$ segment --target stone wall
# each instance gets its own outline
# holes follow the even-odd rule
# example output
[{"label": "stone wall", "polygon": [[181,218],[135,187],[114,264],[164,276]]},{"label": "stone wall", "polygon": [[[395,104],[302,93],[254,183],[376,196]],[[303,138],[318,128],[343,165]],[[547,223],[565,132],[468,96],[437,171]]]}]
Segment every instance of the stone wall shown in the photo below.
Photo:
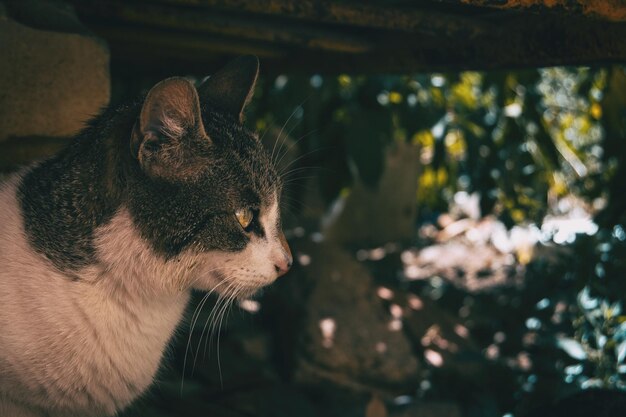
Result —
[{"label": "stone wall", "polygon": [[[37,157],[39,153],[49,153],[49,146],[30,146],[26,143],[33,137],[57,138],[71,136],[81,129],[85,122],[109,103],[110,95],[109,52],[105,43],[88,32],[79,22],[70,7],[60,2],[35,0],[12,1],[6,0],[0,3],[0,46],[3,55],[0,61],[0,143],[3,150],[2,167]],[[1,143],[6,141],[24,143],[24,149],[14,144]]]}]

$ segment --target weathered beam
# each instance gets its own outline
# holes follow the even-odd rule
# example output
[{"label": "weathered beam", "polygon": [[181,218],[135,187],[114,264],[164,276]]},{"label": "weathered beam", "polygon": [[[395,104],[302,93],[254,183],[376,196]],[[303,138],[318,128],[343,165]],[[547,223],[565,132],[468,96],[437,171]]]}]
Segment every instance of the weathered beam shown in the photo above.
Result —
[{"label": "weathered beam", "polygon": [[297,66],[289,63],[306,62],[318,71],[330,73],[338,71],[364,73],[394,73],[473,70],[500,70],[569,65],[594,65],[626,62],[626,26],[606,22],[591,25],[584,19],[563,20],[556,16],[549,16],[540,24],[528,21],[524,17],[508,20],[503,31],[476,41],[439,42],[435,39],[424,39],[420,37],[406,37],[403,42],[391,42],[384,47],[363,55],[317,54],[302,50],[290,56],[287,62],[281,62],[286,68],[282,71],[299,70]]},{"label": "weathered beam", "polygon": [[[527,11],[544,12],[542,11],[563,12],[584,15],[617,22],[626,22],[626,2],[623,0],[503,0],[459,0],[463,4],[479,7],[500,9],[505,10]],[[458,3],[458,0],[444,0],[449,3]]]},{"label": "weathered beam", "polygon": [[[287,17],[291,19],[369,28],[402,31],[411,33],[436,34],[441,37],[454,38],[462,37],[468,40],[485,33],[485,24],[463,16],[446,15],[413,7],[391,7],[368,4],[364,1],[351,2],[322,0],[155,0],[152,2],[182,6],[192,6],[260,15]],[[147,3],[142,0],[131,0],[138,3]]]},{"label": "weathered beam", "polygon": [[285,55],[284,50],[280,46],[262,42],[253,42],[236,38],[231,38],[202,34],[204,35],[167,31],[149,28],[139,28],[128,26],[94,24],[90,27],[99,35],[108,40],[112,45],[121,46],[125,44],[139,52],[144,48],[143,53],[154,55],[155,57],[170,56],[174,58],[179,57],[186,57],[193,60],[202,60],[202,54],[255,54],[262,58],[277,58]]},{"label": "weathered beam", "polygon": [[[115,70],[160,74],[205,72],[228,55],[251,53],[261,56],[266,72],[335,73],[339,72],[364,73],[465,70],[470,69],[487,70],[562,65],[581,65],[626,62],[626,23],[600,20],[569,11],[558,13],[503,12],[495,9],[463,6],[462,0],[440,0],[437,12],[406,7],[406,15],[415,17],[418,26],[411,26],[406,19],[393,22],[394,15],[404,9],[399,6],[386,8],[385,24],[376,14],[382,9],[367,2],[366,7],[343,1],[339,2],[303,0],[146,0],[74,0],[82,19],[97,33],[109,42]],[[458,19],[458,14],[466,10],[472,15],[470,26],[460,29],[468,19]],[[423,28],[440,28],[430,33]],[[453,30],[446,29],[447,18]],[[450,14],[441,14],[450,6]],[[419,24],[431,20],[430,26]]]},{"label": "weathered beam", "polygon": [[[416,36],[390,40],[365,53],[343,53],[303,48],[283,48],[271,43],[243,41],[242,39],[154,30],[121,28],[117,26],[93,26],[94,31],[109,41],[114,65],[124,66],[123,70],[158,74],[205,72],[215,57],[252,53],[260,56],[266,71],[277,72],[326,73],[402,73],[422,71],[441,71],[474,69],[487,70],[563,65],[583,65],[622,62],[626,61],[626,43],[620,40],[626,38],[626,30],[622,27],[586,28],[581,24],[570,27],[556,21],[552,24],[557,34],[548,33],[540,28],[528,31],[521,30],[528,25],[524,20],[507,24],[511,34],[475,42],[440,42],[435,39]],[[563,36],[568,27],[571,33]]]},{"label": "weathered beam", "polygon": [[101,24],[105,21],[117,21],[140,27],[171,29],[184,32],[206,33],[236,38],[309,48],[353,53],[364,52],[371,49],[371,43],[363,37],[338,28],[301,22],[279,21],[264,16],[236,15],[210,10],[193,10],[168,6],[148,4],[137,4],[115,1],[104,3],[81,2],[75,5],[86,23]]}]

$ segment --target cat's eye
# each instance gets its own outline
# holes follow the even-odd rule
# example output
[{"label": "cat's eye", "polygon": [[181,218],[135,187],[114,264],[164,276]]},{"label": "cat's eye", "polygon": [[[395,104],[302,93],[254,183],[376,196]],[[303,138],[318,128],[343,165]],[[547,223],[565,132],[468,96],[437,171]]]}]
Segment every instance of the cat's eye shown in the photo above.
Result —
[{"label": "cat's eye", "polygon": [[254,216],[254,214],[252,210],[248,208],[243,208],[235,211],[235,216],[240,225],[245,229],[249,227],[253,220]]}]

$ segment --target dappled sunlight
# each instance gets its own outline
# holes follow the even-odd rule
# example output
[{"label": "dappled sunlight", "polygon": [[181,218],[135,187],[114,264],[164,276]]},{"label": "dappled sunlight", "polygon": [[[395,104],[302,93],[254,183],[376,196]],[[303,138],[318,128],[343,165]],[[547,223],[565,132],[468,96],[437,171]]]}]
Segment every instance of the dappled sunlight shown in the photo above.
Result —
[{"label": "dappled sunlight", "polygon": [[392,319],[388,324],[388,328],[389,330],[394,332],[401,331],[403,327],[403,323],[402,320],[398,319]]},{"label": "dappled sunlight", "polygon": [[409,294],[407,297],[407,301],[410,308],[416,311],[422,310],[424,306],[424,304],[420,298],[413,294]]},{"label": "dappled sunlight", "polygon": [[300,253],[296,255],[296,258],[299,264],[303,266],[306,266],[310,264],[311,262],[311,258],[309,255]]},{"label": "dappled sunlight", "polygon": [[381,299],[388,300],[392,300],[394,296],[394,292],[388,288],[384,287],[379,287],[377,290],[377,294]]},{"label": "dappled sunlight", "polygon": [[443,356],[439,353],[435,351],[430,349],[426,349],[424,352],[424,356],[427,362],[431,365],[435,367],[441,367],[444,365],[444,361]]},{"label": "dappled sunlight", "polygon": [[529,371],[532,367],[532,360],[530,359],[530,355],[526,352],[520,352],[517,356],[517,365],[521,370],[525,371]]},{"label": "dappled sunlight", "polygon": [[468,338],[469,336],[469,330],[465,326],[458,324],[454,326],[454,332],[459,336],[463,338]]},{"label": "dappled sunlight", "polygon": [[329,348],[333,346],[336,328],[336,321],[332,318],[325,318],[319,321],[319,327],[322,334],[322,345],[327,348]]},{"label": "dappled sunlight", "polygon": [[389,310],[394,319],[401,319],[403,315],[403,312],[402,307],[396,304],[391,304]]},{"label": "dappled sunlight", "polygon": [[387,254],[387,250],[383,247],[379,247],[374,249],[368,250],[361,249],[356,252],[356,256],[357,260],[362,261],[367,260],[374,261],[378,261],[384,258]]},{"label": "dappled sunlight", "polygon": [[423,347],[431,347],[433,346],[438,348],[441,350],[445,350],[454,353],[459,350],[458,346],[454,343],[449,341],[441,335],[441,330],[439,326],[433,324],[426,332],[422,337],[420,342]]},{"label": "dappled sunlight", "polygon": [[261,306],[260,302],[254,300],[248,299],[243,300],[239,301],[239,306],[244,310],[250,313],[254,314],[259,312],[261,308]]},{"label": "dappled sunlight", "polygon": [[382,342],[379,342],[375,344],[375,349],[377,353],[384,354],[387,350],[388,348],[386,343]]},{"label": "dappled sunlight", "polygon": [[500,351],[499,347],[495,344],[491,344],[486,348],[484,352],[486,357],[491,360],[495,360],[499,358],[500,356]]}]

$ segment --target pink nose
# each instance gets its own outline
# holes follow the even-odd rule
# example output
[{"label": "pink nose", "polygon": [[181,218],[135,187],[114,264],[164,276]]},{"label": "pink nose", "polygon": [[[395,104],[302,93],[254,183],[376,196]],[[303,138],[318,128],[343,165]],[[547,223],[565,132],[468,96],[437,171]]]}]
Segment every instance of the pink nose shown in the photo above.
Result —
[{"label": "pink nose", "polygon": [[277,262],[276,260],[274,266],[278,277],[279,277],[287,273],[292,265],[293,260],[291,254],[289,254],[285,253]]},{"label": "pink nose", "polygon": [[279,235],[279,239],[283,252],[277,259],[274,264],[274,265],[278,278],[288,272],[293,262],[293,258],[289,246],[283,233],[281,232]]}]

